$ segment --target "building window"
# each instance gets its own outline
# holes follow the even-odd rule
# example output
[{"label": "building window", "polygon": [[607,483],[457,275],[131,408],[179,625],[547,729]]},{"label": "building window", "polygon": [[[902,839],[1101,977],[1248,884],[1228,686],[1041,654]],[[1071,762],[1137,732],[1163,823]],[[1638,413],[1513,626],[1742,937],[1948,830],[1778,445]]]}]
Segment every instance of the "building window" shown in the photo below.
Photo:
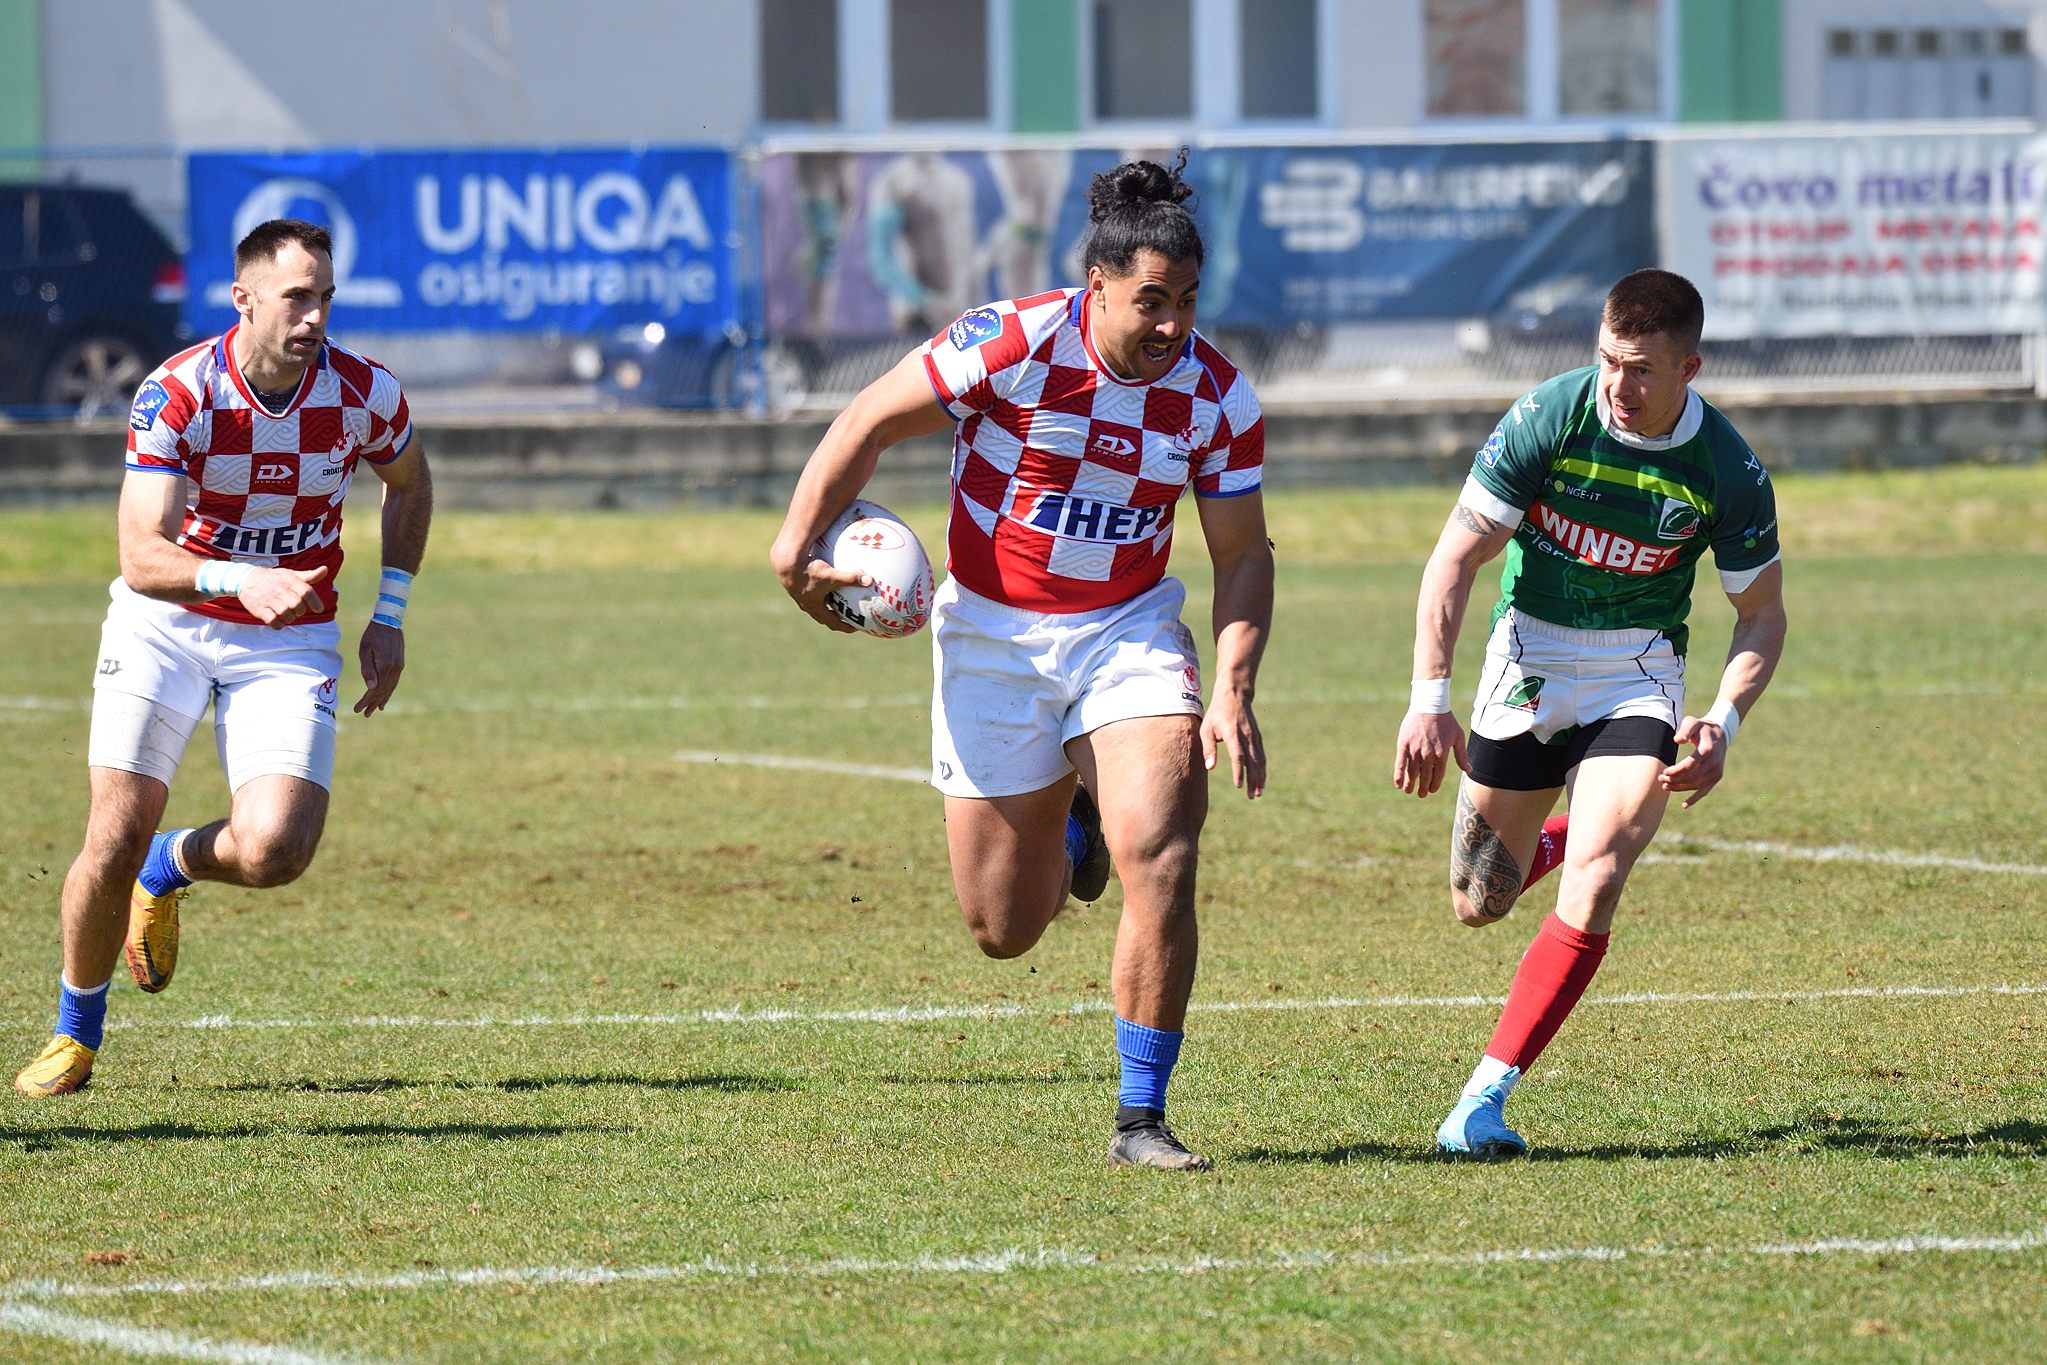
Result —
[{"label": "building window", "polygon": [[1820,86],[1820,117],[1841,120],[1867,119],[2024,118],[2033,115],[2034,64],[2023,28],[1921,28],[1905,31],[1892,28],[1837,28],[1826,31]]},{"label": "building window", "polygon": [[1564,117],[1608,115],[1653,116],[1662,110],[1659,85],[1660,21],[1658,0],[1557,0],[1557,72],[1558,112]]},{"label": "building window", "polygon": [[895,122],[985,122],[990,118],[987,0],[892,0],[890,7],[890,40],[891,116]]},{"label": "building window", "polygon": [[1193,53],[1190,0],[1093,0],[1093,112],[1097,119],[1181,120],[1191,117]]},{"label": "building window", "polygon": [[1318,63],[1318,0],[1241,0],[1239,7],[1239,49],[1241,56],[1241,114],[1244,119],[1313,120],[1319,115]]},{"label": "building window", "polygon": [[839,120],[838,0],[760,0],[760,64],[761,118],[768,123],[834,124]]},{"label": "building window", "polygon": [[1426,114],[1439,118],[1522,116],[1527,115],[1527,31],[1524,0],[1426,0],[1424,13],[1426,64]]}]

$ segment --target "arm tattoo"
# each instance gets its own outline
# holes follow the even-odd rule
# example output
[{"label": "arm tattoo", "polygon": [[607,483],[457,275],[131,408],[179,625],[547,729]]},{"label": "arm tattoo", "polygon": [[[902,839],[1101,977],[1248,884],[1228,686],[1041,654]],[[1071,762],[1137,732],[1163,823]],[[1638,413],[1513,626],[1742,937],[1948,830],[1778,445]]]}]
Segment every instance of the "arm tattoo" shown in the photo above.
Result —
[{"label": "arm tattoo", "polygon": [[1482,537],[1496,533],[1502,525],[1460,502],[1453,507],[1453,520],[1466,529]]},{"label": "arm tattoo", "polygon": [[1503,846],[1496,832],[1476,809],[1465,791],[1460,790],[1453,831],[1451,858],[1451,886],[1462,892],[1480,915],[1489,920],[1497,920],[1508,914],[1521,891],[1522,873],[1512,855]]}]

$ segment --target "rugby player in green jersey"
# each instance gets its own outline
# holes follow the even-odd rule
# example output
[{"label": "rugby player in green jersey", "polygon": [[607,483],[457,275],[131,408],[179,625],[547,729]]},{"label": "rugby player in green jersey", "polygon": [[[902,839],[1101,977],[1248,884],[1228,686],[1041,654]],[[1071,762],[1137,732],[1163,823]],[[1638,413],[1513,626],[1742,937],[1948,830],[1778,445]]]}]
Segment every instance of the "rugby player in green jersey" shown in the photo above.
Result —
[{"label": "rugby player in green jersey", "polygon": [[[1459,921],[1477,928],[1500,921],[1534,879],[1562,863],[1557,903],[1523,958],[1484,1056],[1436,1136],[1443,1152],[1480,1157],[1520,1156],[1527,1144],[1504,1120],[1503,1104],[1581,998],[1602,960],[1626,877],[1657,831],[1671,793],[1688,791],[1688,808],[1722,780],[1737,728],[1762,693],[1781,656],[1787,632],[1773,490],[1762,464],[1724,416],[1689,388],[1701,365],[1702,299],[1684,277],[1652,268],[1623,277],[1606,297],[1594,365],[1550,379],[1516,402],[1484,444],[1424,571],[1417,612],[1412,699],[1398,737],[1392,780],[1420,798],[1439,789],[1453,760],[1462,771],[1451,843],[1451,900]],[[1738,617],[1715,700],[1701,715],[1684,714],[1686,623],[1697,562],[1708,550]],[[1467,741],[1448,705],[1452,655],[1477,570],[1504,550],[1506,559]],[[1568,790],[1568,813],[1550,816]]]}]

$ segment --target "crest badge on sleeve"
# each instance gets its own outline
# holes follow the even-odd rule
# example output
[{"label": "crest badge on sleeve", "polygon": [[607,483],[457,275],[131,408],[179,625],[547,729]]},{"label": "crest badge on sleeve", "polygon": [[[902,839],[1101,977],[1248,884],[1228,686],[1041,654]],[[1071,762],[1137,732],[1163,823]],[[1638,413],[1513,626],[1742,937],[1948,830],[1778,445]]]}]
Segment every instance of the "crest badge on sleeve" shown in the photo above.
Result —
[{"label": "crest badge on sleeve", "polygon": [[168,404],[169,394],[159,381],[152,379],[145,383],[137,393],[131,408],[129,421],[131,428],[141,432],[150,429],[161,410]]},{"label": "crest badge on sleeve", "polygon": [[965,313],[952,323],[948,331],[948,339],[957,350],[965,351],[998,337],[1002,330],[1000,315],[993,307],[981,307]]}]

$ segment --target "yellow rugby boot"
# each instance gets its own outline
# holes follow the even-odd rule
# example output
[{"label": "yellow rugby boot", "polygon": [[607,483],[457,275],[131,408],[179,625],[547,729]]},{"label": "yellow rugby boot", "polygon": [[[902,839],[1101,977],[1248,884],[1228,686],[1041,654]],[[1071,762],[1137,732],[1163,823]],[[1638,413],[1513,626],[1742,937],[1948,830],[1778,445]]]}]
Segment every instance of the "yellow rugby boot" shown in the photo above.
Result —
[{"label": "yellow rugby boot", "polygon": [[179,908],[189,888],[177,888],[160,896],[152,894],[138,881],[132,889],[125,949],[126,959],[136,986],[145,993],[159,993],[169,984],[176,966],[179,941]]},{"label": "yellow rugby boot", "polygon": [[35,1097],[57,1096],[81,1090],[88,1084],[97,1049],[86,1047],[68,1035],[58,1033],[35,1059],[16,1076],[14,1086],[20,1093]]}]

